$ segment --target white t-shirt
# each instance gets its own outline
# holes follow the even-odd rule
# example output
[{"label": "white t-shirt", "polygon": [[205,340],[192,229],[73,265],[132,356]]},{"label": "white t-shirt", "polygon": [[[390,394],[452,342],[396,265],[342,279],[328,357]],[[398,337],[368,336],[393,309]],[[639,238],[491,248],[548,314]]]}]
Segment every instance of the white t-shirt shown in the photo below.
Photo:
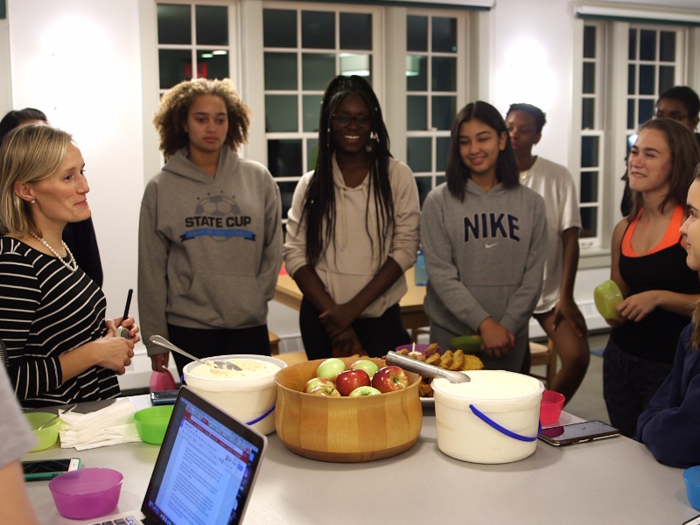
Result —
[{"label": "white t-shirt", "polygon": [[549,249],[543,276],[544,283],[542,293],[534,313],[544,313],[553,309],[558,302],[562,280],[563,268],[563,244],[561,236],[562,232],[572,227],[581,228],[581,221],[576,190],[572,176],[566,167],[560,165],[538,156],[533,165],[528,171],[520,173],[521,183],[535,191],[543,197],[545,201]]}]

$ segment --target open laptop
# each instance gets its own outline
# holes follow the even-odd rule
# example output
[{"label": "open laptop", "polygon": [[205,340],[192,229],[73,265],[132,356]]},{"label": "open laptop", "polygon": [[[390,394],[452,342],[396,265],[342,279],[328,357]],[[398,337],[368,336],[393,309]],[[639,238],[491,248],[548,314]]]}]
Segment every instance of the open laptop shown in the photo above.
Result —
[{"label": "open laptop", "polygon": [[241,523],[252,491],[267,444],[266,437],[216,407],[190,389],[183,387],[179,393],[167,431],[156,462],[140,512],[136,511],[107,516],[83,522],[98,525],[237,525]]}]

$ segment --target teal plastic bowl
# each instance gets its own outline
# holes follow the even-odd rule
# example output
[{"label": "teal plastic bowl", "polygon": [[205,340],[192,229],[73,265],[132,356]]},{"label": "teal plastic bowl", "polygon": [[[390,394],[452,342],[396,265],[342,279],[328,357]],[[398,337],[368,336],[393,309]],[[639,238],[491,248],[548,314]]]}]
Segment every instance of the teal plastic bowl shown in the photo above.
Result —
[{"label": "teal plastic bowl", "polygon": [[683,475],[686,487],[687,496],[690,503],[696,510],[700,510],[700,466],[695,466],[685,470]]},{"label": "teal plastic bowl", "polygon": [[57,441],[61,422],[60,418],[55,419],[52,423],[40,430],[35,430],[45,423],[56,416],[56,414],[41,412],[30,412],[25,415],[38,441],[37,445],[31,452],[41,451],[54,445]]},{"label": "teal plastic bowl", "polygon": [[141,410],[134,414],[135,425],[140,438],[146,443],[157,445],[161,445],[164,439],[166,432],[173,410],[173,405],[157,406]]}]

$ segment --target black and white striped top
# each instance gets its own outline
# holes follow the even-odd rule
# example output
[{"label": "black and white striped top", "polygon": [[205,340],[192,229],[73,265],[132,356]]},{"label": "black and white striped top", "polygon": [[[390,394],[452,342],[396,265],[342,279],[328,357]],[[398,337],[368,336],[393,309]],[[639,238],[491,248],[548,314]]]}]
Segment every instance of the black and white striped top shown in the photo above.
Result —
[{"label": "black and white striped top", "polygon": [[8,359],[8,372],[18,398],[24,407],[41,407],[53,404],[92,401],[116,397],[120,392],[115,372],[101,367],[93,367],[73,378],[63,382],[59,356],[103,336],[107,330],[105,320],[106,300],[100,288],[79,268],[74,272],[69,271],[58,259],[44,254],[15,239],[4,237],[0,241],[0,338],[6,343]]}]

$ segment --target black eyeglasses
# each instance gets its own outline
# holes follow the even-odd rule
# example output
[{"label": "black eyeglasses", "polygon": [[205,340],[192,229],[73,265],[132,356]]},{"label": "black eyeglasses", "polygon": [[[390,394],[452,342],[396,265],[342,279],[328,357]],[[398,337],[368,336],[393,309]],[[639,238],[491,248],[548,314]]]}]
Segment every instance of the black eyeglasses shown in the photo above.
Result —
[{"label": "black eyeglasses", "polygon": [[342,126],[348,126],[353,120],[357,126],[362,127],[367,127],[371,125],[371,117],[362,114],[354,116],[344,115],[339,115],[333,114],[332,116],[333,120],[337,125]]},{"label": "black eyeglasses", "polygon": [[677,121],[681,121],[685,119],[690,117],[690,115],[666,114],[662,112],[656,112],[653,116],[654,119],[665,118],[671,119]]}]

